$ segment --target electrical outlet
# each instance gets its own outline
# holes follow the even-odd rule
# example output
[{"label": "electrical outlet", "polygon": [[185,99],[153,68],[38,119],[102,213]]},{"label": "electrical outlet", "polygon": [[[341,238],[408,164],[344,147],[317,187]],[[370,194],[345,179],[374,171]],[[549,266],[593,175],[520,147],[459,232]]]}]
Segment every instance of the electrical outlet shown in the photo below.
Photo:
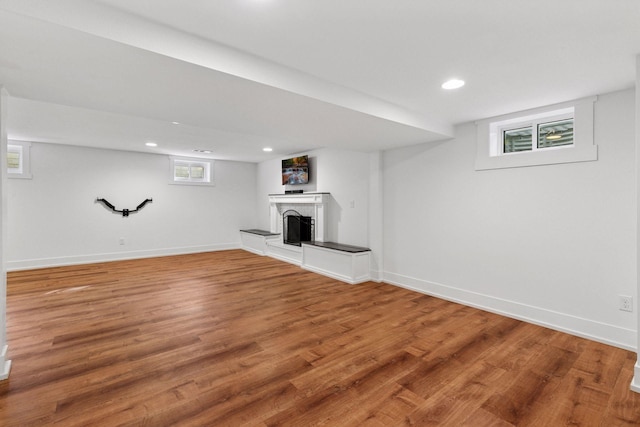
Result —
[{"label": "electrical outlet", "polygon": [[631,312],[633,311],[633,298],[630,296],[626,296],[620,295],[619,298],[619,310]]},{"label": "electrical outlet", "polygon": [[122,236],[119,240],[119,244],[122,245],[126,244],[125,243],[125,238],[123,237]]}]

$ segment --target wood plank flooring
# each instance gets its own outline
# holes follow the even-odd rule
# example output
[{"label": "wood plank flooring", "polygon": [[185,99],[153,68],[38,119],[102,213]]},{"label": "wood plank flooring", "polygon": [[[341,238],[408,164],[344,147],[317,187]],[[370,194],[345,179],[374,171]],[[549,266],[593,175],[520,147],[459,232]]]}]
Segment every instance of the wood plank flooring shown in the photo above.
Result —
[{"label": "wood plank flooring", "polygon": [[266,257],[238,250],[17,272],[8,274],[8,327],[9,357],[13,362],[10,380],[0,383],[0,425],[5,426],[375,426],[607,426],[640,425],[640,395],[629,391],[636,354],[385,284],[348,285]]}]

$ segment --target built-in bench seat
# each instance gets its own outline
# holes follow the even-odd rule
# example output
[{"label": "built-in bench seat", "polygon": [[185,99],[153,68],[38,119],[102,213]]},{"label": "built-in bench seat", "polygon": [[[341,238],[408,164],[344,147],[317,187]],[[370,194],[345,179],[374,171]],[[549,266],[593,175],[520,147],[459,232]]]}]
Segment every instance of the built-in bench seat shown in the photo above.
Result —
[{"label": "built-in bench seat", "polygon": [[371,250],[368,248],[332,242],[303,242],[301,247],[282,243],[281,234],[259,229],[240,230],[242,248],[259,255],[268,256],[298,265],[305,269],[349,283],[354,284],[370,281],[370,258]]},{"label": "built-in bench seat", "polygon": [[343,244],[335,242],[302,242],[302,268],[312,271],[352,284],[362,283],[370,280],[370,255],[371,251],[369,248]]},{"label": "built-in bench seat", "polygon": [[261,255],[267,255],[267,241],[277,239],[281,234],[271,232],[266,230],[254,229],[247,229],[245,230],[240,230],[242,248],[248,251]]}]

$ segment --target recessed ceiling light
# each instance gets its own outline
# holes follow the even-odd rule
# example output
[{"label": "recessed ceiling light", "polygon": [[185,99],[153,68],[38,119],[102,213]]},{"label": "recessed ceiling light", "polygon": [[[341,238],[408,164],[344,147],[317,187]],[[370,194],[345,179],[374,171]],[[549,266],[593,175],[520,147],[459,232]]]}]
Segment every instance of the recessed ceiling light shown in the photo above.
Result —
[{"label": "recessed ceiling light", "polygon": [[441,87],[448,90],[460,88],[460,87],[464,86],[465,82],[463,80],[457,79],[451,79],[443,83]]},{"label": "recessed ceiling light", "polygon": [[175,125],[179,125],[180,123],[181,122],[174,121],[170,122]]},{"label": "recessed ceiling light", "polygon": [[157,147],[157,143],[153,142],[148,142],[144,144],[147,146],[150,147]]},{"label": "recessed ceiling light", "polygon": [[270,147],[266,147],[262,149],[264,150],[262,151],[267,152],[271,152],[274,150]]},{"label": "recessed ceiling light", "polygon": [[201,149],[195,149],[193,151],[198,153],[209,154],[213,152],[211,150]]}]

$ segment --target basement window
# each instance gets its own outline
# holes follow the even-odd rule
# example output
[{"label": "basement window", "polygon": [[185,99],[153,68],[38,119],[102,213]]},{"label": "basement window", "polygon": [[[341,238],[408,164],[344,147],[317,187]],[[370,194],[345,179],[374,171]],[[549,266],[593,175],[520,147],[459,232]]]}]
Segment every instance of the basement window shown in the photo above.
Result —
[{"label": "basement window", "polygon": [[593,108],[596,97],[590,98],[498,117],[477,122],[477,147],[476,170],[482,170],[590,161],[597,160],[597,147],[593,142]]},{"label": "basement window", "polygon": [[31,144],[27,142],[10,141],[7,146],[7,174],[8,178],[14,178],[31,179],[32,177],[30,167],[30,150]]},{"label": "basement window", "polygon": [[171,157],[170,160],[170,174],[171,172],[170,182],[174,184],[197,185],[214,185],[213,176],[213,160],[205,159],[198,159]]},{"label": "basement window", "polygon": [[498,127],[497,131],[500,139],[499,144],[501,149],[500,154],[508,154],[569,147],[574,145],[574,113],[573,109],[569,109],[565,115],[544,116],[521,123]]}]

